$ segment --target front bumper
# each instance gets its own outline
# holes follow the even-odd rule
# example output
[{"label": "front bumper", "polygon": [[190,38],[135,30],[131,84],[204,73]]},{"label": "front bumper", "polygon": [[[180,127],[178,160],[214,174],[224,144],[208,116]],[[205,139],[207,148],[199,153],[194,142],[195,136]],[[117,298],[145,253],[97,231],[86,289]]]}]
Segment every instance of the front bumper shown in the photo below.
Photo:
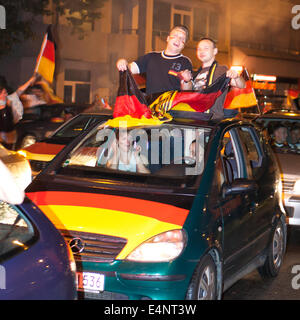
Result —
[{"label": "front bumper", "polygon": [[287,215],[287,224],[296,226],[300,226],[300,195],[285,195],[284,199],[284,203]]},{"label": "front bumper", "polygon": [[80,262],[77,263],[77,271],[92,272],[103,274],[105,277],[103,292],[79,292],[79,298],[103,299],[107,300],[112,299],[125,300],[181,300],[185,299],[186,294],[193,271],[194,264],[188,264],[187,261],[175,261],[167,263],[141,263],[116,260],[112,263]]}]

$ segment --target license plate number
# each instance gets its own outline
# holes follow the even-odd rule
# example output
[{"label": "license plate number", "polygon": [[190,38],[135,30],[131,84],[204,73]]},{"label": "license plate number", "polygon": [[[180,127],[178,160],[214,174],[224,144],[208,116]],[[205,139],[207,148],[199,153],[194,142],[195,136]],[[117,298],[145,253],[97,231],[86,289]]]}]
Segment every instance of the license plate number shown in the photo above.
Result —
[{"label": "license plate number", "polygon": [[77,272],[77,286],[79,291],[94,291],[92,292],[99,291],[104,291],[104,283],[105,277],[103,274],[84,272]]}]

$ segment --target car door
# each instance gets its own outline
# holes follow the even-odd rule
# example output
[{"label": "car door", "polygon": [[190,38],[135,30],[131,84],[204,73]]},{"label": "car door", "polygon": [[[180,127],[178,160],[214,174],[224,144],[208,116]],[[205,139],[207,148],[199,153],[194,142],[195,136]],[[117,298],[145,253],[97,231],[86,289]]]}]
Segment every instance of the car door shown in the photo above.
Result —
[{"label": "car door", "polygon": [[247,182],[247,169],[236,128],[234,128],[224,133],[222,144],[222,148],[219,155],[223,166],[225,180],[222,186],[218,202],[221,209],[223,220],[223,257],[224,277],[230,277],[238,271],[249,262],[253,258],[250,254],[249,241],[248,232],[249,234],[249,223],[251,219],[251,193],[248,189],[238,192],[227,192],[231,187],[240,183],[243,185],[243,181]]},{"label": "car door", "polygon": [[272,219],[276,205],[276,200],[274,196],[275,192],[276,184],[274,172],[274,165],[267,157],[264,151],[263,144],[263,140],[259,138],[258,134],[254,128],[249,126],[244,126],[237,129],[240,138],[245,161],[248,169],[247,168],[248,179],[254,181],[257,185],[258,189],[256,194],[249,195],[251,203],[250,208],[251,218],[249,222],[248,239],[252,256],[258,255],[267,244],[271,230],[271,225]]}]

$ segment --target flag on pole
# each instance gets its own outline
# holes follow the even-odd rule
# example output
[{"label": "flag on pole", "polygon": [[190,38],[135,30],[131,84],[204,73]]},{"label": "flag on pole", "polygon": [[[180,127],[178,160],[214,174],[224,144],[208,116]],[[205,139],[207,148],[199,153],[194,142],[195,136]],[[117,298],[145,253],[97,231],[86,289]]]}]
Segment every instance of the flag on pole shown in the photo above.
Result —
[{"label": "flag on pole", "polygon": [[296,106],[298,110],[299,108],[299,103],[297,99],[300,98],[300,90],[294,89],[288,89],[287,94],[287,106],[293,106],[293,102]]},{"label": "flag on pole", "polygon": [[288,89],[288,95],[292,100],[296,99],[300,97],[300,90],[294,89]]},{"label": "flag on pole", "polygon": [[226,98],[224,104],[224,108],[227,109],[234,109],[248,107],[252,106],[257,105],[257,102],[254,90],[251,83],[247,70],[244,67],[240,77],[244,78],[246,85],[246,87],[241,89],[235,87],[231,87],[230,91],[227,93]]},{"label": "flag on pole", "polygon": [[47,29],[47,31],[44,37],[40,52],[37,61],[35,69],[35,72],[39,73],[44,79],[50,83],[54,82],[53,81],[54,72],[55,66],[55,45],[52,34],[51,29],[51,25],[49,25]]}]

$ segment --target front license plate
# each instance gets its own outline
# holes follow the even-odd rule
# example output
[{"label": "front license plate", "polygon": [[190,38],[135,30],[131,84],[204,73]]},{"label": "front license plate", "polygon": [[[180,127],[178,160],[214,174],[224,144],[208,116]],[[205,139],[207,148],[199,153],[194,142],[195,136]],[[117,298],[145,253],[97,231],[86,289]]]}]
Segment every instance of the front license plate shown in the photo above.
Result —
[{"label": "front license plate", "polygon": [[79,291],[90,291],[95,292],[104,291],[104,283],[105,277],[103,274],[84,272],[77,272],[77,287]]}]

